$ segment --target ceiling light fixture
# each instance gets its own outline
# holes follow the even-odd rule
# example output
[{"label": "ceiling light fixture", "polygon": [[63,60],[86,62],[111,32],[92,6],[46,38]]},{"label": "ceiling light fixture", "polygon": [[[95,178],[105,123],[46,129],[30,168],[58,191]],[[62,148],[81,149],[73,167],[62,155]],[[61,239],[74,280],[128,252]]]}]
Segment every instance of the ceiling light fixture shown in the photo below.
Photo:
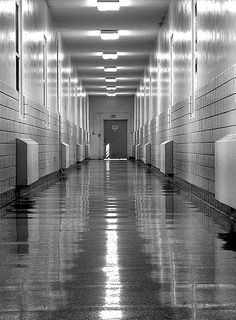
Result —
[{"label": "ceiling light fixture", "polygon": [[110,82],[114,83],[118,81],[117,80],[116,78],[109,77],[111,78],[105,78],[105,82]]},{"label": "ceiling light fixture", "polygon": [[118,55],[117,52],[112,52],[114,53],[104,53],[102,54],[102,58],[105,60],[114,60],[118,59]]},{"label": "ceiling light fixture", "polygon": [[100,32],[100,36],[102,40],[118,40],[119,38],[119,32],[116,30],[101,30]]},{"label": "ceiling light fixture", "polygon": [[107,96],[110,97],[115,97],[116,95],[116,93],[107,93]]},{"label": "ceiling light fixture", "polygon": [[120,3],[119,0],[112,0],[114,1],[110,0],[111,1],[107,0],[97,0],[97,7],[98,11],[119,11],[120,7]]},{"label": "ceiling light fixture", "polygon": [[107,72],[111,73],[116,72],[117,72],[117,67],[109,66],[111,67],[104,67],[104,71]]},{"label": "ceiling light fixture", "polygon": [[110,91],[116,90],[117,87],[115,86],[113,87],[106,87],[107,90]]}]

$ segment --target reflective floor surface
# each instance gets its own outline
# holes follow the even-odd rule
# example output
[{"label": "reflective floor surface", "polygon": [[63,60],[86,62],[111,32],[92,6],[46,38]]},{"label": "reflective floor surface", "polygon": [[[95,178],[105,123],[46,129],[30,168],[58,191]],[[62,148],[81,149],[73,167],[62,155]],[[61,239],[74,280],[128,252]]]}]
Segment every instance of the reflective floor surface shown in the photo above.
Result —
[{"label": "reflective floor surface", "polygon": [[189,320],[223,319],[236,320],[236,261],[235,242],[231,241],[231,224],[229,219],[209,208],[174,186],[164,178],[141,165],[127,161],[92,161],[81,165],[53,184],[2,209],[0,223],[0,320],[9,319],[86,320],[154,319]]}]

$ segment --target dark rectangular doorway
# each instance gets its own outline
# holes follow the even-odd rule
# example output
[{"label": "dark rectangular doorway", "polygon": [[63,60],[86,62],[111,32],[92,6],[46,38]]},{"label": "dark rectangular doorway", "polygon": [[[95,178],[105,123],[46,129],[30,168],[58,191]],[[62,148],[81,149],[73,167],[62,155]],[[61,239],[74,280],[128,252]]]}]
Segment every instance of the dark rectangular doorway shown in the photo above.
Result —
[{"label": "dark rectangular doorway", "polygon": [[127,157],[127,120],[104,120],[104,158],[107,159],[126,159]]}]

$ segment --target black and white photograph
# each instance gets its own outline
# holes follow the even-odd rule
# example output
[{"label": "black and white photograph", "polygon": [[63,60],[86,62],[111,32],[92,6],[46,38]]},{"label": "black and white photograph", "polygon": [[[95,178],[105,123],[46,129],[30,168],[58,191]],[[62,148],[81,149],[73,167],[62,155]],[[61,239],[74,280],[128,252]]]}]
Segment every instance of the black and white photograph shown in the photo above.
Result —
[{"label": "black and white photograph", "polygon": [[0,0],[0,320],[236,320],[236,0]]}]

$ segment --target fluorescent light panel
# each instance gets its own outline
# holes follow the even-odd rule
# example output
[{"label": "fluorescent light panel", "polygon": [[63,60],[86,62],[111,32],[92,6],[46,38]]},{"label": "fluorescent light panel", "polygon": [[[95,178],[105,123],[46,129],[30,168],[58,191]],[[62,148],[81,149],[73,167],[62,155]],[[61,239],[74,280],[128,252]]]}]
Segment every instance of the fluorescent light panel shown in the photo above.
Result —
[{"label": "fluorescent light panel", "polygon": [[117,87],[115,86],[113,87],[106,87],[107,90],[110,91],[116,90]]},{"label": "fluorescent light panel", "polygon": [[119,0],[107,1],[109,0],[97,0],[97,7],[98,11],[119,11],[120,7],[120,3]]},{"label": "fluorescent light panel", "polygon": [[112,72],[110,73],[114,72],[117,72],[117,67],[113,66],[109,66],[111,67],[104,67],[104,71],[107,72]]},{"label": "fluorescent light panel", "polygon": [[117,79],[115,78],[105,78],[105,82],[109,82],[113,83],[117,82]]},{"label": "fluorescent light panel", "polygon": [[101,30],[100,32],[100,36],[102,40],[118,40],[119,38],[119,32],[116,30]]},{"label": "fluorescent light panel", "polygon": [[118,56],[117,52],[114,52],[110,53],[103,53],[102,56],[104,60],[115,60],[119,57]]},{"label": "fluorescent light panel", "polygon": [[107,93],[107,96],[110,97],[115,97],[117,95],[114,93]]}]

